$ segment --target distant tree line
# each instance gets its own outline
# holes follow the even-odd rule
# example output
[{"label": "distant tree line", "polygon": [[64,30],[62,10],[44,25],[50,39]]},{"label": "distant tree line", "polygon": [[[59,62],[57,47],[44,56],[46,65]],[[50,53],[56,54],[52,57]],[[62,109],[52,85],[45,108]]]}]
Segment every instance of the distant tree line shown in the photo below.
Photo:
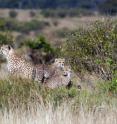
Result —
[{"label": "distant tree line", "polygon": [[112,14],[116,14],[117,12],[117,0],[3,0],[5,1],[1,0],[0,1],[0,8],[9,8],[26,9],[40,9],[38,8],[43,9],[51,9],[60,8],[64,9],[71,8],[79,8],[92,10],[95,11],[93,10],[98,10],[102,13]]},{"label": "distant tree line", "polygon": [[62,7],[67,8],[79,7],[90,8],[95,8],[97,4],[98,5],[101,2],[105,1],[103,0],[3,0],[5,1],[1,0],[0,1],[0,7],[13,8],[61,8],[59,7],[64,8]]},{"label": "distant tree line", "polygon": [[102,13],[110,14],[113,15],[117,14],[117,0],[106,0],[105,2],[99,5],[99,8]]}]

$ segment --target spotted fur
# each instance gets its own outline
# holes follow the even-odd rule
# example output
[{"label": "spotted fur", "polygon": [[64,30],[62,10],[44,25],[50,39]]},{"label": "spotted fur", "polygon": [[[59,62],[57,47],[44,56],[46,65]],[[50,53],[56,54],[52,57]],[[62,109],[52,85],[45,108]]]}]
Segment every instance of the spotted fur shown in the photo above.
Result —
[{"label": "spotted fur", "polygon": [[71,68],[67,66],[66,65],[63,69],[63,70],[58,69],[57,68],[56,73],[54,73],[52,77],[46,80],[45,85],[47,87],[52,89],[63,86],[66,86],[70,83],[71,79],[71,75],[72,71],[71,73]]},{"label": "spotted fur", "polygon": [[[41,76],[43,75],[38,72],[44,73],[43,72],[43,68],[40,66],[36,67],[31,63],[26,61],[24,58],[18,56],[18,54],[17,56],[15,51],[11,46],[7,45],[3,45],[1,48],[1,50],[0,50],[4,57],[6,58],[7,62],[7,66],[8,72],[12,75],[23,78],[31,79],[31,81],[34,76],[34,80],[42,81],[40,80],[44,77]],[[36,72],[34,75],[34,71]]]},{"label": "spotted fur", "polygon": [[46,79],[50,79],[50,81],[52,77],[55,77],[55,75],[59,75],[61,74],[60,70],[63,69],[65,60],[60,58],[56,59],[55,58],[55,62],[49,66],[41,65],[35,65],[35,66],[31,63],[26,61],[24,58],[17,56],[15,51],[11,46],[7,45],[3,45],[0,50],[2,54],[3,54],[7,61],[7,67],[10,74],[23,78],[25,78],[41,82],[46,81]]},{"label": "spotted fur", "polygon": [[63,70],[65,63],[65,59],[60,58],[56,58],[54,62],[55,63],[53,63],[50,65],[45,65],[44,70],[44,75],[45,79],[48,78],[46,79],[53,77],[51,76],[55,75],[56,72],[57,74],[59,70]]}]

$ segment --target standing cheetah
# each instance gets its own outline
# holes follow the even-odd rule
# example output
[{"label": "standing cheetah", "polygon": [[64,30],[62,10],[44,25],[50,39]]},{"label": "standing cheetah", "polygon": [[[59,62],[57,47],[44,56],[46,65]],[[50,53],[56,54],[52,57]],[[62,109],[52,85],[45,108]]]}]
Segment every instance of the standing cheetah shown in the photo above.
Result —
[{"label": "standing cheetah", "polygon": [[[41,66],[35,68],[35,66],[31,63],[26,61],[24,58],[18,56],[18,54],[17,56],[15,51],[11,46],[7,45],[3,45],[0,50],[4,57],[6,58],[7,62],[7,68],[9,73],[16,76],[23,78],[31,79],[32,81],[32,79],[35,80],[35,77],[39,78],[38,79],[38,81],[41,81],[43,77],[43,67]],[[37,72],[38,72],[38,76],[36,76],[35,76]]]},{"label": "standing cheetah", "polygon": [[51,78],[47,79],[45,83],[44,84],[45,86],[52,89],[63,86],[67,86],[71,81],[71,76],[72,72],[70,67],[68,66],[64,66],[63,70],[59,70],[55,73],[53,75]]}]

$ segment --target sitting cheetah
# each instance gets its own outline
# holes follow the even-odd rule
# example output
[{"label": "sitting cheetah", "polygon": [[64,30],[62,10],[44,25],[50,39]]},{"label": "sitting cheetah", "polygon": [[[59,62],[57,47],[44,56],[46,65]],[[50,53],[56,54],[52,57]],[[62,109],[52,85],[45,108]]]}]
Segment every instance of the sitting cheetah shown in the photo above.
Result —
[{"label": "sitting cheetah", "polygon": [[10,74],[23,78],[31,79],[32,80],[42,82],[45,80],[43,79],[47,79],[53,76],[57,71],[58,70],[64,67],[64,61],[66,60],[62,59],[58,58],[59,59],[55,59],[55,61],[52,65],[48,66],[42,65],[34,65],[31,63],[26,61],[25,59],[18,56],[17,56],[15,51],[11,46],[7,45],[3,45],[0,50],[2,54],[3,54],[7,61],[7,67]]},{"label": "sitting cheetah", "polygon": [[65,59],[60,58],[56,58],[54,62],[55,63],[53,63],[50,65],[45,65],[44,68],[44,75],[45,79],[51,78],[54,74],[58,72],[58,71],[63,69],[65,64]]},{"label": "sitting cheetah", "polygon": [[[56,71],[63,69],[64,67],[65,59],[57,58],[56,58],[53,64],[49,65],[45,65],[41,64],[35,65],[34,69],[35,73],[34,77],[35,75],[35,77],[32,78],[36,80],[35,81],[41,80],[43,84],[46,80],[46,79],[50,78],[56,73],[58,72]],[[42,71],[43,69],[43,73]]]},{"label": "sitting cheetah", "polygon": [[69,85],[69,84],[71,81],[71,76],[72,72],[70,67],[68,66],[64,66],[63,70],[59,70],[55,73],[53,75],[51,78],[47,79],[45,83],[43,84],[47,87],[53,89],[58,87],[65,86]]},{"label": "sitting cheetah", "polygon": [[43,68],[42,66],[34,68],[36,67],[31,63],[26,61],[24,58],[18,56],[18,54],[17,56],[15,51],[11,46],[7,45],[3,45],[1,48],[1,50],[0,50],[4,57],[6,58],[7,62],[7,68],[9,73],[16,76],[23,78],[31,79],[32,81],[32,79],[35,80],[35,76],[38,71],[38,81],[41,81],[43,77]]}]

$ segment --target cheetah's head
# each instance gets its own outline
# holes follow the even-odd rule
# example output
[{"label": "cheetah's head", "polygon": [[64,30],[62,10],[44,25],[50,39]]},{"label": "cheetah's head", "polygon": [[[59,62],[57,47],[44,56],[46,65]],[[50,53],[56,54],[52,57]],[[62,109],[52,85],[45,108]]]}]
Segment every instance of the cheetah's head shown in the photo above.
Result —
[{"label": "cheetah's head", "polygon": [[65,66],[63,69],[63,75],[67,77],[71,77],[72,71],[71,67],[69,66]]},{"label": "cheetah's head", "polygon": [[5,56],[6,57],[13,53],[14,50],[13,49],[10,45],[3,45],[0,50],[1,54]]},{"label": "cheetah's head", "polygon": [[58,68],[63,69],[65,64],[65,59],[61,58],[56,58],[54,63]]}]

